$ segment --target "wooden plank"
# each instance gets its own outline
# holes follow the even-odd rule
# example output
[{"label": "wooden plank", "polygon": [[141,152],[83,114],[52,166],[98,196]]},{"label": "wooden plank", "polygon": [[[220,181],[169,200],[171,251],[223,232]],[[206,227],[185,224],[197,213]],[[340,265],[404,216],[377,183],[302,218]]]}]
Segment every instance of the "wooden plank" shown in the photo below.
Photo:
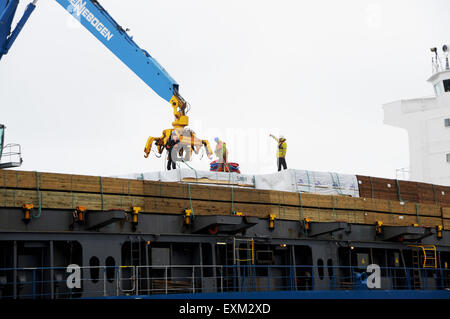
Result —
[{"label": "wooden plank", "polygon": [[182,180],[183,182],[196,183],[202,184],[221,185],[231,185],[243,187],[253,188],[254,186],[253,184],[235,183],[230,183],[229,181],[219,180],[213,180],[206,178],[197,178],[199,179],[193,178],[183,178]]},{"label": "wooden plank", "polygon": [[108,193],[138,195],[143,193],[143,181],[104,177],[81,175],[74,175],[51,173],[46,173],[6,170],[0,170],[1,176],[0,183],[0,187],[6,188],[37,189],[37,185],[42,190],[60,190],[77,192]]},{"label": "wooden plank", "polygon": [[[39,188],[42,190],[60,190],[78,192],[86,192],[110,194],[162,196],[180,198],[184,198],[188,196],[188,188],[187,184],[136,180],[91,176],[43,173],[1,170],[2,175],[0,187],[6,188],[37,189],[37,180],[39,180]],[[205,199],[209,198],[222,200],[229,197],[231,201],[232,190],[237,197],[237,200],[248,201],[266,201],[268,197],[268,191],[248,192],[243,192],[242,189],[236,190],[226,187],[215,189],[212,195],[210,186],[200,185],[190,185],[190,190],[192,197]],[[247,196],[251,198],[244,198]]]},{"label": "wooden plank", "polygon": [[[354,198],[346,196],[310,194],[215,186],[195,185],[179,183],[169,183],[111,178],[101,178],[97,176],[89,176],[13,171],[2,170],[3,190],[0,186],[0,206],[19,207],[24,203],[30,201],[37,205],[37,188],[38,184],[42,196],[46,199],[44,208],[67,209],[72,209],[78,205],[88,206],[92,210],[120,208],[128,209],[134,205],[144,207],[145,212],[181,213],[189,201],[196,203],[202,208],[198,210],[207,214],[229,213],[233,210],[237,211],[252,212],[256,215],[261,216],[276,212],[281,219],[286,217],[298,219],[302,216],[295,212],[304,210],[309,213],[317,212],[317,218],[326,218],[326,220],[341,218],[352,219],[361,222],[362,217],[351,212],[364,211],[370,213],[371,218],[382,218],[374,212],[391,214],[410,215],[408,219],[420,217],[441,217],[444,213],[439,205],[393,201],[389,200],[365,198]],[[373,183],[383,185],[390,181],[385,179],[375,179]],[[29,193],[19,193],[27,189]]]},{"label": "wooden plank", "polygon": [[436,192],[437,202],[444,206],[450,206],[450,187],[442,186],[435,186]]},{"label": "wooden plank", "polygon": [[[39,192],[41,203],[41,208],[48,209],[74,209],[78,206],[86,206],[88,210],[107,210],[120,208],[121,209],[130,210],[132,206],[144,206],[144,197],[134,196],[108,195],[81,193],[75,193],[48,191]],[[37,191],[21,190],[9,190],[6,192],[1,192],[0,201],[0,207],[22,207],[23,204],[28,203],[33,204],[35,208],[39,208],[39,199]]]},{"label": "wooden plank", "polygon": [[442,218],[446,219],[450,219],[450,207],[442,207]]},{"label": "wooden plank", "polygon": [[443,226],[445,230],[450,230],[450,219],[443,219]]},{"label": "wooden plank", "polygon": [[[176,183],[168,183],[114,179],[110,178],[101,179],[97,177],[75,176],[59,174],[45,174],[33,177],[39,180],[41,190],[49,188],[73,192],[77,191],[111,194],[119,194],[123,196],[140,195],[184,199],[197,199],[213,201],[220,201],[276,204],[281,205],[303,206],[308,207],[366,210],[414,215],[440,216],[440,207],[436,205],[401,203],[397,201],[391,201],[340,196],[309,194],[301,194],[285,192],[222,187],[214,187],[199,185],[191,185]],[[27,176],[18,175],[17,184],[23,184],[22,176],[32,184],[30,172],[25,172]]]},{"label": "wooden plank", "polygon": [[[230,215],[233,210],[242,212],[246,215],[264,218],[268,218],[269,214],[274,214],[278,219],[293,220],[301,220],[308,217],[313,221],[327,222],[334,221],[343,221],[362,224],[372,224],[380,220],[386,225],[410,225],[416,223],[427,226],[435,226],[443,224],[441,218],[410,215],[404,215],[376,212],[370,212],[355,210],[343,210],[322,208],[318,207],[314,208],[295,207],[283,205],[271,204],[237,203],[203,200],[170,199],[166,198],[121,195],[78,193],[47,191],[40,191],[41,207],[45,209],[73,209],[79,205],[86,206],[88,210],[102,210],[122,209],[130,212],[132,206],[139,206],[143,208],[143,213],[182,214],[186,208],[194,207],[194,214],[201,215]],[[0,199],[0,206],[13,207],[20,207],[24,203],[32,203],[38,208],[38,197],[36,191],[26,190],[8,190]]]},{"label": "wooden plank", "polygon": [[450,206],[450,187],[446,186],[441,186],[424,183],[420,183],[408,181],[398,181],[400,188],[398,188],[396,180],[357,175],[360,196],[368,198],[376,198],[388,200],[405,201],[432,204],[438,204],[444,206]]}]

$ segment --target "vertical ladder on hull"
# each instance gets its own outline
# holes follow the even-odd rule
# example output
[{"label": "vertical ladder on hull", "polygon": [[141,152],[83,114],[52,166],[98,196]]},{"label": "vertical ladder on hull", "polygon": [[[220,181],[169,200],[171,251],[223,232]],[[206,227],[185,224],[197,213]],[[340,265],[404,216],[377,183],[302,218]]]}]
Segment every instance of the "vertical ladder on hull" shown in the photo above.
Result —
[{"label": "vertical ladder on hull", "polygon": [[412,252],[413,256],[413,261],[412,280],[412,289],[421,289],[422,285],[421,280],[421,276],[420,272],[421,270],[420,259],[420,255],[418,250],[415,250]]},{"label": "vertical ladder on hull", "polygon": [[253,267],[255,258],[254,243],[253,238],[237,238],[233,237],[233,242],[226,245],[226,258],[225,263],[226,265],[223,270],[224,282],[224,288],[228,291],[241,291],[244,283],[248,281],[248,277],[254,278],[254,267]]},{"label": "vertical ladder on hull", "polygon": [[[254,243],[253,238],[247,239],[239,239],[233,238],[233,264],[236,265],[236,264],[243,265],[254,265]],[[245,248],[241,248],[241,244],[238,243],[241,242],[245,244]]]},{"label": "vertical ladder on hull", "polygon": [[413,289],[422,289],[422,285],[421,270],[423,268],[437,268],[437,254],[435,245],[409,245],[409,247],[417,248],[413,252],[413,270],[412,279]]},{"label": "vertical ladder on hull", "polygon": [[140,266],[141,264],[141,241],[139,240],[133,244],[134,241],[131,238],[130,245],[130,250],[131,254],[130,258],[131,266]]},{"label": "vertical ladder on hull", "polygon": [[130,247],[129,252],[129,259],[124,262],[127,265],[121,265],[118,271],[117,292],[119,296],[119,290],[121,294],[125,294],[134,293],[136,289],[136,273],[138,270],[138,266],[140,266],[142,261],[141,248],[141,238],[134,239],[130,235],[129,239],[130,239],[129,243]]},{"label": "vertical ladder on hull", "polygon": [[233,291],[237,290],[237,285],[235,264],[236,262],[235,257],[234,242],[234,240],[232,244],[227,244],[226,246],[225,259],[225,266],[223,269],[223,274],[224,280],[223,278],[224,291]]},{"label": "vertical ladder on hull", "polygon": [[430,246],[422,246],[422,247],[424,254],[424,262],[423,267],[426,268],[437,268],[437,257],[436,246],[432,245],[428,245]]},{"label": "vertical ladder on hull", "polygon": [[420,249],[423,253],[423,262],[421,266],[421,267],[426,268],[437,268],[437,255],[436,246],[434,245],[409,245],[409,247],[414,247]]},{"label": "vertical ladder on hull", "polygon": [[255,255],[254,246],[254,242],[253,238],[233,238],[233,258],[235,266],[245,266],[243,267],[234,267],[237,271],[235,274],[237,279],[239,279],[239,284],[240,290],[245,289],[248,284],[255,286],[255,274],[254,263]]}]

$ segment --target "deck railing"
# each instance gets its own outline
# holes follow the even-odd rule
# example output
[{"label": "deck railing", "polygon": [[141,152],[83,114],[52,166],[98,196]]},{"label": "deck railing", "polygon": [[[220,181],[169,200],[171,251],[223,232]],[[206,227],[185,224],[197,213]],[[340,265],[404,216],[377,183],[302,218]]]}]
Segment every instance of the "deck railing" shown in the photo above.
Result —
[{"label": "deck railing", "polygon": [[241,292],[291,291],[312,290],[367,290],[371,289],[394,290],[450,290],[450,270],[446,268],[423,268],[383,267],[379,268],[379,277],[363,268],[338,266],[308,266],[249,265],[221,266],[195,265],[173,265],[171,266],[115,266],[79,267],[79,272],[64,267],[42,268],[0,268],[0,299],[55,299],[127,296],[138,296],[160,294]]}]

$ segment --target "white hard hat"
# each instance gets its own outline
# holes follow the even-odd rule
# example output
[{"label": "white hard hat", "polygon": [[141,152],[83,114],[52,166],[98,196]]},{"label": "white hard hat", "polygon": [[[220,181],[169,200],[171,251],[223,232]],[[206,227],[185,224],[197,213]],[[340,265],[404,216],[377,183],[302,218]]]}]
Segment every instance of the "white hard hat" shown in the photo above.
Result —
[{"label": "white hard hat", "polygon": [[280,135],[279,139],[280,138],[281,139],[285,139],[284,135]]}]

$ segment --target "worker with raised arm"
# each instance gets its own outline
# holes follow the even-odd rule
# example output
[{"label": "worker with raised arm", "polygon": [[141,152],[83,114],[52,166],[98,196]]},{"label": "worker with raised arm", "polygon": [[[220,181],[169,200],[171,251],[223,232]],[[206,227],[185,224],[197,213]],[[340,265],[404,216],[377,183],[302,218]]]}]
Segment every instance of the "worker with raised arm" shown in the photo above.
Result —
[{"label": "worker with raised arm", "polygon": [[287,165],[285,157],[286,155],[287,147],[286,138],[282,135],[278,138],[271,134],[269,135],[276,140],[278,144],[277,155],[277,159],[278,171],[281,171],[281,167],[283,167],[283,169],[287,169]]}]

